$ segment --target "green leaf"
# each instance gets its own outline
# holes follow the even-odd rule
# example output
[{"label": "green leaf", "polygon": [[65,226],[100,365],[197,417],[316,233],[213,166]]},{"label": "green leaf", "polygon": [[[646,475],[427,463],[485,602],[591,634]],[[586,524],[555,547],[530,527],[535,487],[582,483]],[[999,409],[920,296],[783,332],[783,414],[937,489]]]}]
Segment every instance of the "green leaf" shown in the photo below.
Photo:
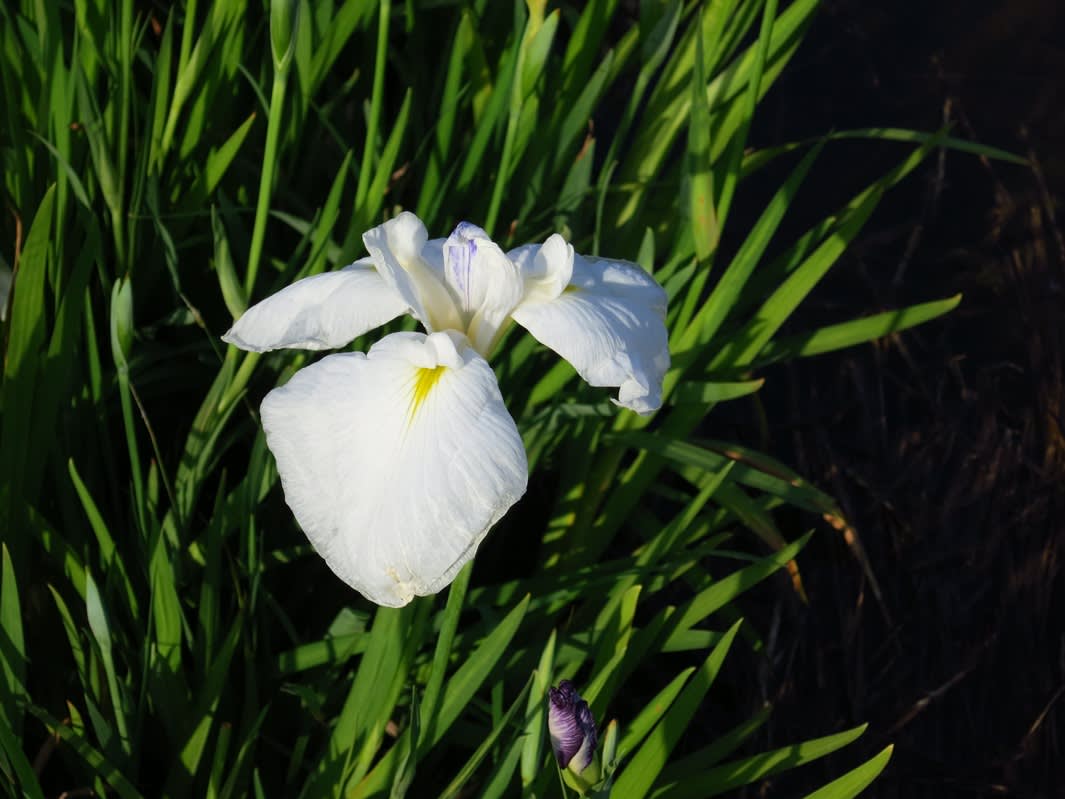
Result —
[{"label": "green leaf", "polygon": [[522,42],[522,70],[520,91],[522,98],[528,97],[533,90],[544,69],[547,58],[554,40],[560,16],[560,9],[555,9],[544,19],[537,29],[533,29],[533,21],[530,17],[530,23]]},{"label": "green leaf", "polygon": [[4,529],[15,573],[26,579],[24,568],[30,537],[25,529],[25,500],[36,496],[35,477],[43,464],[44,448],[31,442],[32,426],[26,422],[34,418],[36,386],[44,341],[46,320],[45,285],[51,246],[55,191],[54,183],[43,195],[29,230],[13,280],[6,352],[3,364],[3,414],[0,420],[0,482],[7,490],[0,511],[0,529]]},{"label": "green leaf", "polygon": [[804,799],[851,799],[861,793],[881,772],[890,760],[893,750],[893,745],[889,745],[877,755],[865,763],[818,790],[807,795]]},{"label": "green leaf", "polygon": [[87,690],[89,685],[89,677],[84,650],[81,643],[79,629],[66,603],[54,586],[49,585],[49,590],[52,595],[56,608],[60,615],[64,630],[66,634],[77,674],[83,685]]},{"label": "green leaf", "polygon": [[422,699],[420,714],[422,726],[417,749],[422,749],[426,743],[428,731],[433,727],[439,708],[441,690],[452,652],[455,635],[465,600],[473,565],[471,560],[460,571],[448,589],[447,604],[443,613],[434,651],[430,674]]},{"label": "green leaf", "polygon": [[185,627],[175,570],[175,556],[169,546],[165,532],[157,532],[148,567],[151,613],[148,688],[170,733],[176,739],[181,737],[188,710],[188,691],[182,666],[182,640]]},{"label": "green leaf", "polygon": [[762,22],[758,39],[755,45],[754,58],[744,98],[745,105],[737,104],[734,112],[738,120],[721,167],[723,178],[717,213],[721,225],[728,216],[734,194],[742,172],[743,154],[746,148],[748,134],[762,91],[762,79],[767,62],[778,5],[777,0],[764,0]]},{"label": "green leaf", "polygon": [[714,195],[710,145],[711,126],[709,105],[706,94],[705,61],[702,36],[696,36],[696,52],[691,84],[692,103],[690,115],[688,139],[688,166],[689,196],[692,230],[697,260],[706,262],[717,246],[720,233],[716,211],[716,199]]},{"label": "green leaf", "polygon": [[31,706],[30,710],[45,726],[51,734],[61,738],[84,761],[93,774],[114,790],[121,799],[140,799],[141,795],[132,784],[113,763],[109,761],[80,734],[72,727],[58,721],[45,710],[36,706]]},{"label": "green leaf", "polygon": [[627,723],[618,745],[617,756],[619,761],[624,760],[633,749],[642,742],[651,729],[662,719],[696,668],[691,667],[682,671],[645,706],[631,722]]},{"label": "green leaf", "polygon": [[358,218],[367,226],[377,217],[383,205],[393,174],[400,147],[407,129],[413,98],[412,90],[408,89],[384,147],[377,162],[376,168]]},{"label": "green leaf", "polygon": [[758,391],[764,385],[765,379],[734,382],[686,382],[677,386],[672,395],[672,402],[679,405],[690,404],[709,405],[742,397]]},{"label": "green leaf", "polygon": [[772,708],[767,704],[756,714],[725,733],[706,746],[687,754],[682,758],[672,761],[663,771],[661,778],[663,784],[683,781],[691,777],[696,777],[705,772],[707,768],[719,762],[736,750],[768,720]]},{"label": "green leaf", "polygon": [[[615,223],[620,227],[629,222],[643,203],[647,185],[659,174],[676,137],[688,120],[691,107],[691,93],[677,90],[677,83],[687,88],[694,65],[695,40],[699,28],[693,25],[666,68],[664,76],[648,100],[644,115],[645,124],[636,132],[621,174],[621,182],[636,185],[635,190],[626,193]],[[765,71],[759,89],[763,95],[793,54],[818,6],[818,0],[796,0],[774,22]],[[758,42],[713,78],[707,88],[707,101],[716,117],[732,104],[741,113],[728,124],[715,123],[717,138],[715,149],[723,149],[746,109],[733,103],[749,82]],[[749,3],[748,8],[757,10],[759,4]],[[708,15],[707,26],[716,21]]]},{"label": "green leaf", "polygon": [[[9,787],[21,790],[22,796],[28,799],[44,799],[45,796],[31,764],[23,751],[21,743],[16,736],[14,728],[0,721],[0,752],[3,756],[0,760],[0,766],[9,765],[13,771],[14,779]],[[0,778],[7,776],[0,773]]]},{"label": "green leaf", "polygon": [[404,799],[415,776],[417,763],[417,747],[421,729],[420,715],[416,697],[412,688],[411,711],[408,727],[409,734],[404,737],[402,753],[393,780],[390,792],[390,799]]},{"label": "green leaf", "polygon": [[924,323],[947,313],[957,307],[963,297],[959,293],[946,299],[918,304],[893,311],[889,311],[835,325],[826,326],[810,333],[798,334],[770,342],[763,350],[757,360],[757,366],[783,360],[818,355],[871,341]]},{"label": "green leaf", "polygon": [[469,9],[463,9],[459,17],[450,51],[443,91],[440,103],[440,113],[434,129],[434,140],[422,178],[416,209],[416,214],[428,223],[435,220],[439,206],[447,198],[443,189],[444,179],[443,174],[450,159],[455,122],[459,112],[463,75],[463,66],[474,38],[474,26]]},{"label": "green leaf", "polygon": [[683,351],[711,341],[734,305],[748,279],[762,258],[785,213],[792,204],[801,185],[821,150],[821,145],[810,150],[775,193],[714,288],[709,298],[696,315],[690,325],[676,337],[676,349]]},{"label": "green leaf", "polygon": [[132,288],[130,278],[119,278],[113,285],[111,300],[110,333],[113,360],[120,371],[126,370],[132,346],[134,324],[133,319]]},{"label": "green leaf", "polygon": [[803,765],[825,756],[856,740],[866,730],[866,724],[841,733],[788,746],[707,769],[701,775],[681,781],[664,784],[651,793],[652,799],[702,799],[720,794],[741,786],[749,785],[778,773]]},{"label": "green leaf", "polygon": [[774,573],[794,559],[808,541],[813,533],[809,533],[798,540],[768,557],[735,572],[713,583],[682,606],[675,615],[673,637],[686,630]]},{"label": "green leaf", "polygon": [[552,684],[557,635],[553,629],[542,652],[535,672],[526,710],[526,722],[524,740],[521,750],[521,776],[523,795],[527,795],[527,788],[539,775],[543,760],[543,746],[545,735],[547,691]]},{"label": "green leaf", "polygon": [[7,544],[0,544],[2,555],[2,568],[0,572],[0,727],[6,726],[16,737],[21,735],[22,727],[23,703],[27,700],[25,678],[27,662],[18,587]]},{"label": "green leaf", "polygon": [[247,308],[247,299],[242,285],[237,275],[224,225],[221,218],[214,206],[211,207],[211,219],[214,242],[214,257],[213,261],[224,303],[234,320],[240,317]]},{"label": "green leaf", "polygon": [[737,620],[689,681],[681,694],[666,713],[616,780],[614,788],[617,795],[637,799],[647,796],[677,743],[695,714],[718,673],[741,623]]},{"label": "green leaf", "polygon": [[127,696],[119,681],[114,661],[110,623],[102,603],[101,598],[91,573],[86,573],[86,608],[89,627],[99,652],[103,666],[110,698],[112,703],[113,717],[119,736],[119,744],[123,752],[128,756],[132,754],[132,742],[129,733]]},{"label": "green leaf", "polygon": [[486,781],[480,795],[481,799],[502,799],[514,795],[508,789],[523,749],[522,740],[519,738],[512,743],[506,753],[497,762],[497,766],[494,772]]},{"label": "green leaf", "polygon": [[434,745],[440,741],[443,735],[465,709],[475,693],[503,656],[522,622],[530,601],[530,596],[526,595],[498,624],[481,642],[476,650],[448,681],[440,711],[436,718],[428,740]]},{"label": "green leaf", "polygon": [[[430,748],[436,745],[470,702],[474,695],[505,653],[529,606],[530,598],[527,594],[495,627],[481,642],[477,649],[448,680],[441,704],[431,726],[423,721],[425,747]],[[372,772],[353,790],[348,799],[358,799],[372,796],[391,782],[393,772],[397,767],[396,759],[400,741],[396,743],[374,768]]]},{"label": "green leaf", "polygon": [[212,194],[234,161],[249,133],[257,116],[253,112],[226,140],[220,147],[211,149],[207,156],[204,168],[189,191],[186,204],[194,209],[203,205]]},{"label": "green leaf", "polygon": [[73,459],[68,459],[68,473],[96,539],[102,569],[110,578],[119,581],[131,618],[137,619],[139,615],[139,604],[136,593],[129,578],[122,558],[118,555],[116,546],[106,523],[77,470]]},{"label": "green leaf", "polygon": [[863,192],[854,200],[839,223],[814,251],[799,264],[776,288],[750,320],[725,342],[710,362],[710,369],[735,369],[749,364],[762,350],[798,305],[825,275],[863,227],[887,189],[916,168],[933,148],[930,143],[916,150],[897,167]]},{"label": "green leaf", "polygon": [[[376,145],[384,91],[384,76],[388,47],[388,36],[391,13],[391,0],[381,0],[379,5],[378,28],[373,73],[373,79],[367,123],[366,135],[356,191],[356,208],[361,211],[369,192],[373,163],[373,150]],[[373,218],[369,214],[363,218]]]},{"label": "green leaf", "polygon": [[[420,640],[428,605],[422,601],[402,608],[378,608],[369,635],[369,641],[342,709],[337,719],[325,752],[319,761],[314,775],[304,788],[303,795],[313,797],[321,795],[330,787],[358,781],[371,759],[376,753],[408,673],[414,642]],[[385,758],[394,760],[398,754],[397,747],[393,747]],[[392,781],[390,772],[378,787],[382,789]],[[374,774],[381,770],[380,762]]]},{"label": "green leaf", "polygon": [[218,707],[228,689],[229,667],[240,636],[244,621],[242,615],[238,614],[231,627],[225,641],[211,665],[205,682],[193,706],[191,717],[194,721],[194,727],[186,739],[179,753],[180,764],[174,765],[165,795],[186,795],[194,778],[200,773],[201,763],[211,731],[218,723]]},{"label": "green leaf", "polygon": [[490,732],[440,795],[440,799],[451,799],[459,795],[463,788],[486,757],[502,733],[508,730],[514,716],[530,688],[534,677],[530,676],[525,685],[501,719],[496,722]]},{"label": "green leaf", "polygon": [[573,29],[563,58],[561,96],[573,98],[587,82],[611,18],[615,12],[618,0],[592,0],[585,5]]},{"label": "green leaf", "polygon": [[[203,28],[190,55],[186,58],[186,40],[183,44],[174,91],[170,102],[159,150],[159,159],[165,158],[169,151],[177,128],[177,123],[183,108],[197,86],[202,86],[200,79],[212,55],[232,32],[235,25],[240,24],[244,13],[243,4],[234,2],[212,3]],[[191,36],[191,25],[186,30],[186,36]]]},{"label": "green leaf", "polygon": [[749,175],[759,170],[783,154],[807,147],[811,144],[821,141],[864,140],[901,142],[920,145],[934,140],[944,149],[982,156],[996,160],[1000,160],[1020,166],[1028,166],[1029,162],[1024,158],[1004,150],[986,145],[936,133],[886,127],[878,127],[836,131],[811,139],[793,142],[778,146],[754,151],[747,154],[744,161],[744,175]]}]

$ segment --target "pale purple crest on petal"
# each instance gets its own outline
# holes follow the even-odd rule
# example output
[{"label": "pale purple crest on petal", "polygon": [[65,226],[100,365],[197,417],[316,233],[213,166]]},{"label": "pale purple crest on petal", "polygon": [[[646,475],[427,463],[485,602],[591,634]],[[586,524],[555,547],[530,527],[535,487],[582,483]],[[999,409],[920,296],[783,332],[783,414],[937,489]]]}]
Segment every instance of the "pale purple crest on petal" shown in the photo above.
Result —
[{"label": "pale purple crest on petal", "polygon": [[463,313],[468,314],[472,311],[471,282],[471,271],[477,252],[477,237],[487,238],[483,230],[468,222],[461,222],[444,243],[445,278],[457,295]]},{"label": "pale purple crest on petal", "polygon": [[[518,268],[488,236],[482,228],[468,222],[461,222],[440,247],[443,282],[461,318],[461,330],[465,332],[475,349],[483,355],[489,354],[500,335],[510,313],[522,298],[523,284]],[[436,259],[435,244],[425,248],[430,262]]]}]

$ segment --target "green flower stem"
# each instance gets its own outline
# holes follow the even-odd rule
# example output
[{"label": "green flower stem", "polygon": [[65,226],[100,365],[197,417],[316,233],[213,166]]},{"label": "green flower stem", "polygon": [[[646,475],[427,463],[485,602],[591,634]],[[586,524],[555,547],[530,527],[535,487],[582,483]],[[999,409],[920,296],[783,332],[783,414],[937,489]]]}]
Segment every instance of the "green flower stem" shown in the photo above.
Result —
[{"label": "green flower stem", "polygon": [[501,205],[503,190],[509,176],[509,165],[512,157],[511,153],[520,118],[523,101],[521,94],[521,77],[524,52],[525,31],[529,28],[527,20],[522,35],[518,40],[517,51],[514,56],[514,65],[510,83],[510,110],[498,172],[493,188],[484,228],[490,235],[494,235],[494,230]]},{"label": "green flower stem", "polygon": [[383,101],[385,65],[388,47],[388,37],[390,14],[390,0],[381,0],[372,92],[366,135],[356,194],[356,207],[361,216],[365,205],[372,177],[372,163]]},{"label": "green flower stem", "polygon": [[145,494],[141,469],[141,460],[136,435],[136,425],[131,397],[131,386],[129,380],[128,367],[121,365],[117,369],[120,403],[124,430],[130,464],[130,471],[132,480],[134,512],[140,533],[147,539],[148,533],[148,520],[145,514]]},{"label": "green flower stem", "polygon": [[120,60],[119,81],[120,89],[118,127],[117,131],[118,141],[117,151],[118,165],[118,208],[112,215],[112,220],[119,271],[125,273],[129,272],[132,246],[127,245],[126,224],[126,200],[129,151],[129,131],[132,99],[133,61],[135,47],[133,27],[133,0],[124,0],[121,7],[119,56]]},{"label": "green flower stem", "polygon": [[279,159],[278,147],[282,114],[287,86],[288,66],[275,74],[271,97],[262,175],[260,181],[259,194],[254,225],[249,251],[245,281],[245,297],[251,298],[256,280],[262,249],[276,166]]}]

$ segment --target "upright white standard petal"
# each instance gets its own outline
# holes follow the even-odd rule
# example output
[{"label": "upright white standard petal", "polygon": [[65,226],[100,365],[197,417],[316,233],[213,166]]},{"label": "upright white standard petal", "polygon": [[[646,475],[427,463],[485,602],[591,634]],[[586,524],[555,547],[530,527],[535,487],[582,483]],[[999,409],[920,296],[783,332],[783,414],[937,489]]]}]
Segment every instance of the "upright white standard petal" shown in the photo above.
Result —
[{"label": "upright white standard petal", "polygon": [[475,349],[484,355],[489,355],[511,312],[523,297],[523,281],[518,267],[488,236],[484,230],[468,222],[461,222],[441,246],[443,276],[446,287],[461,316],[463,327]]},{"label": "upright white standard petal", "polygon": [[572,279],[574,258],[574,249],[558,234],[553,234],[541,245],[523,245],[508,252],[508,257],[512,259],[519,269],[523,279],[524,287],[523,299],[529,302],[554,300],[561,295]]},{"label": "upright white standard petal", "polygon": [[227,342],[249,351],[263,352],[280,348],[298,348],[314,350],[338,348],[344,346],[360,335],[387,322],[409,310],[407,304],[379,275],[369,259],[362,259],[342,269],[305,278],[294,283],[248,309],[222,338]]},{"label": "upright white standard petal", "polygon": [[669,367],[668,339],[665,327],[666,297],[664,290],[638,266],[628,262],[573,255],[571,278],[561,293],[551,297],[558,274],[564,274],[565,255],[559,248],[545,254],[550,238],[536,254],[519,252],[527,286],[548,283],[542,291],[527,291],[527,297],[511,315],[537,339],[571,363],[584,380],[594,386],[620,387],[617,404],[643,414],[652,412],[661,406],[662,379]]},{"label": "upright white standard petal", "polygon": [[429,332],[465,329],[461,316],[445,286],[439,264],[424,257],[428,236],[425,226],[417,216],[409,212],[403,212],[396,217],[364,233],[363,241],[380,275],[407,303],[412,313]]},{"label": "upright white standard petal", "polygon": [[473,554],[488,530],[526,490],[527,460],[515,423],[503,405],[494,373],[460,333],[395,333],[384,338],[367,353],[334,354],[298,372],[286,385],[269,392],[260,409],[268,446],[275,455],[286,500],[310,541],[338,576],[373,602],[388,606],[403,606],[415,596],[435,593],[448,584]]}]

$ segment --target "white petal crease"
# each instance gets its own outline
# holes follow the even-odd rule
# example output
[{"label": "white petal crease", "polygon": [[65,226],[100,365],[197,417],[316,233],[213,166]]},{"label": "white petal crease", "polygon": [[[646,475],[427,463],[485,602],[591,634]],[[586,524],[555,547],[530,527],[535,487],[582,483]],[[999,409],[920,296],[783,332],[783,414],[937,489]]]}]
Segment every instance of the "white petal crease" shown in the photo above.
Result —
[{"label": "white petal crease", "polygon": [[367,354],[349,353],[330,356],[304,369],[265,397],[261,410],[268,446],[275,455],[287,503],[314,547],[341,579],[379,605],[402,606],[416,596],[439,592],[472,557],[488,530],[526,490],[527,460],[516,425],[504,406],[493,372],[462,335],[444,332],[431,334],[399,333],[382,338]]},{"label": "white petal crease", "polygon": [[223,340],[248,351],[263,352],[281,348],[296,348],[318,350],[343,347],[360,335],[393,319],[408,310],[408,305],[379,275],[369,259],[362,259],[344,268],[301,279],[249,308],[223,336]]}]

